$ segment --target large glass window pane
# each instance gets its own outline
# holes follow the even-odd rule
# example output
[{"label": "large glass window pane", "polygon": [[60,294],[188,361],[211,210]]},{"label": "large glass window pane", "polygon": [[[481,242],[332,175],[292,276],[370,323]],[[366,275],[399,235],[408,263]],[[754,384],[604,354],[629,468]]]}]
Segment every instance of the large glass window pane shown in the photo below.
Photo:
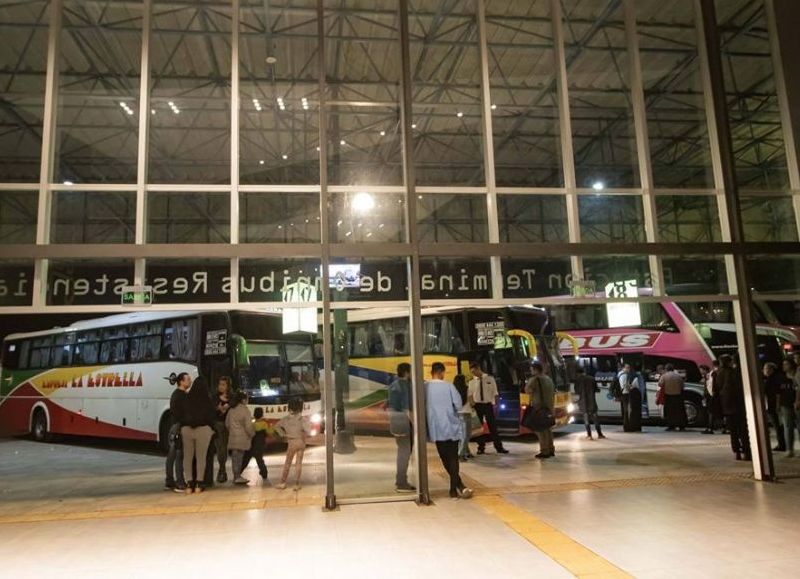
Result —
[{"label": "large glass window pane", "polygon": [[114,261],[83,259],[55,259],[49,261],[47,272],[47,305],[119,305],[121,301],[122,287],[133,284],[134,270],[133,260],[118,260]]},{"label": "large glass window pane", "polygon": [[636,187],[640,185],[634,123],[630,93],[629,62],[622,3],[617,0],[563,0],[567,70],[577,185],[581,187],[591,187],[597,183],[614,187]]},{"label": "large glass window pane", "polygon": [[328,143],[328,178],[331,185],[403,185],[402,142],[398,107],[349,106],[347,107],[332,107],[329,112],[327,133]]},{"label": "large glass window pane", "polygon": [[659,196],[655,197],[659,237],[660,242],[714,242],[721,241],[721,234],[716,196]]},{"label": "large glass window pane", "polygon": [[747,266],[750,282],[757,294],[800,294],[800,257],[792,255],[790,256],[754,256],[748,257]]},{"label": "large glass window pane", "polygon": [[147,204],[147,242],[152,243],[228,243],[230,239],[230,193],[181,193],[149,192]]},{"label": "large glass window pane", "polygon": [[318,243],[320,239],[319,193],[240,193],[240,242],[245,243]]},{"label": "large glass window pane", "polygon": [[26,192],[0,191],[0,244],[35,243],[36,238],[38,203],[38,192]]},{"label": "large glass window pane", "polygon": [[498,210],[500,242],[565,242],[569,240],[566,207],[566,197],[557,195],[498,195]]},{"label": "large glass window pane", "polygon": [[620,256],[611,255],[600,257],[584,257],[584,274],[586,280],[596,282],[596,292],[605,295],[606,284],[635,280],[639,288],[647,288],[652,287],[652,282],[648,258],[644,256]]},{"label": "large glass window pane", "polygon": [[63,4],[60,52],[55,175],[55,181],[135,183],[137,179],[139,91],[141,51],[142,3],[123,1],[87,2],[83,0],[66,0]]},{"label": "large glass window pane", "polygon": [[412,124],[417,183],[421,185],[482,185],[485,181],[484,173],[480,62],[475,4],[473,0],[412,0],[409,17],[413,112]]},{"label": "large glass window pane", "polygon": [[763,0],[716,0],[717,19],[720,31],[723,66],[738,183],[741,188],[753,189],[785,190],[788,186],[787,163],[768,32]]},{"label": "large glass window pane", "polygon": [[366,191],[351,193],[330,193],[330,241],[334,243],[385,242],[402,242],[406,240],[405,227],[405,206],[404,195],[399,193],[373,193]]},{"label": "large glass window pane", "polygon": [[417,211],[419,242],[488,242],[487,204],[485,195],[425,194],[419,194],[417,202]]},{"label": "large glass window pane", "polygon": [[316,2],[307,0],[280,7],[258,0],[244,0],[241,4],[239,18],[240,130],[240,183],[266,183],[311,184],[319,183],[318,70],[318,56]]},{"label": "large glass window pane", "polygon": [[33,288],[34,264],[33,260],[4,260],[0,262],[0,306],[26,306],[31,305],[33,296]]},{"label": "large glass window pane", "polygon": [[48,32],[49,1],[31,1],[4,3],[0,10],[0,35],[3,40],[3,47],[0,51],[0,91],[4,104],[0,109],[0,182],[35,182],[39,181],[43,114],[45,87]]},{"label": "large glass window pane", "polygon": [[[502,258],[501,263],[503,278],[503,297],[510,298],[547,297],[570,294],[570,286],[572,280],[570,258],[539,258],[535,259],[523,258]],[[556,324],[559,328],[560,320],[556,319]]]},{"label": "large glass window pane", "polygon": [[772,197],[754,196],[741,198],[741,208],[744,231],[746,241],[766,241],[775,242],[798,241],[798,234],[792,196]]},{"label": "large glass window pane", "polygon": [[491,268],[489,259],[466,257],[455,258],[422,258],[420,264],[422,299],[485,299],[492,298]]},{"label": "large glass window pane", "polygon": [[662,268],[666,295],[676,296],[681,295],[690,295],[729,294],[728,289],[725,258],[711,255],[684,255],[682,256],[665,256],[662,260]]},{"label": "large glass window pane", "polygon": [[693,0],[677,0],[665,11],[663,0],[638,0],[636,4],[638,37],[645,95],[645,103],[654,185],[659,188],[684,187],[714,187],[710,156],[700,59],[698,53],[698,40]]},{"label": "large glass window pane", "polygon": [[626,243],[642,242],[646,240],[641,196],[584,195],[579,197],[579,215],[581,238],[583,242]]},{"label": "large glass window pane", "polygon": [[554,47],[549,0],[537,0],[526,2],[509,2],[505,0],[488,0],[486,4],[486,27],[488,43],[488,61],[491,90],[491,102],[496,182],[500,186],[563,187],[563,177]]},{"label": "large glass window pane", "polygon": [[51,243],[135,243],[136,192],[125,192],[117,193],[105,192],[53,191],[51,222]]},{"label": "large glass window pane", "polygon": [[230,298],[230,261],[219,259],[147,259],[145,269],[146,284],[153,286],[153,303],[158,304],[229,302]]},{"label": "large glass window pane", "polygon": [[170,0],[155,0],[152,19],[153,27],[150,46],[151,82],[151,108],[148,181],[155,183],[230,183],[230,127],[231,9],[229,5],[212,0],[201,0],[177,5]]}]

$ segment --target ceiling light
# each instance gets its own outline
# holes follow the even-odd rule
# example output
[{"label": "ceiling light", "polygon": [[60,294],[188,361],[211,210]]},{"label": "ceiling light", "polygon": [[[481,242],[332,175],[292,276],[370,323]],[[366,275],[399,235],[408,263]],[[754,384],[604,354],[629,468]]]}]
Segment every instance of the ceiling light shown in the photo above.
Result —
[{"label": "ceiling light", "polygon": [[264,165],[265,163],[265,161],[263,160],[259,160],[259,165]]},{"label": "ceiling light", "polygon": [[316,148],[317,153],[318,152],[322,150],[321,149],[318,145]]},{"label": "ceiling light", "polygon": [[282,157],[283,160],[287,160],[288,159],[288,155],[287,154],[283,154]]},{"label": "ceiling light", "polygon": [[457,111],[457,117],[459,118],[463,117],[463,112],[459,111],[458,113]]},{"label": "ceiling light", "polygon": [[372,210],[375,206],[375,202],[373,196],[367,192],[358,192],[352,199],[351,205],[354,211],[364,214]]},{"label": "ceiling light", "polygon": [[170,107],[174,107],[175,106],[173,101],[169,101],[168,104]]},{"label": "ceiling light", "polygon": [[344,146],[345,144],[346,146],[346,141],[344,140],[340,140],[340,145]]},{"label": "ceiling light", "polygon": [[267,56],[265,60],[266,60],[266,63],[272,65],[276,63],[277,61],[276,57],[272,56]]},{"label": "ceiling light", "polygon": [[596,191],[601,191],[605,189],[605,184],[601,181],[595,181],[597,182],[593,183],[592,188]]},{"label": "ceiling light", "polygon": [[348,231],[346,234],[347,237],[348,235],[348,237],[352,235],[352,231]]},{"label": "ceiling light", "polygon": [[382,130],[381,132],[380,130],[380,136],[385,136],[386,132]]},{"label": "ceiling light", "polygon": [[411,127],[412,129],[416,129],[417,127],[417,125],[416,124],[412,124]]},{"label": "ceiling light", "polygon": [[156,114],[156,110],[155,109],[151,109],[151,114]]},{"label": "ceiling light", "polygon": [[69,180],[65,180],[63,183],[64,185],[71,186],[74,184],[73,182]]},{"label": "ceiling light", "polygon": [[492,104],[490,108],[492,109],[490,110],[495,110],[497,109],[497,105],[496,104]]}]

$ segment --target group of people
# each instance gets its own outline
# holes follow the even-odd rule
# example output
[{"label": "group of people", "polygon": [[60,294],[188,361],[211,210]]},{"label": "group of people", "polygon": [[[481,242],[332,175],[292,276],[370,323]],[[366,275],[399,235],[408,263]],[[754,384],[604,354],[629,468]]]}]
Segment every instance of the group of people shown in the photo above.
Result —
[{"label": "group of people", "polygon": [[767,412],[770,424],[776,430],[777,446],[772,450],[786,453],[792,458],[795,454],[794,449],[795,429],[800,430],[800,422],[797,417],[800,412],[800,359],[800,353],[795,353],[792,358],[783,359],[780,369],[776,364],[771,362],[765,363],[762,369]]},{"label": "group of people", "polygon": [[268,485],[268,470],[263,458],[268,434],[278,434],[286,440],[288,447],[283,470],[278,488],[285,489],[292,463],[295,462],[295,490],[300,490],[303,455],[311,427],[307,418],[302,416],[303,402],[297,397],[288,401],[288,414],[272,428],[264,417],[264,409],[256,407],[251,417],[245,393],[232,390],[230,377],[220,377],[215,397],[211,397],[205,379],[200,376],[193,381],[186,372],[177,375],[176,388],[170,399],[170,412],[173,422],[169,431],[165,489],[187,494],[201,493],[213,484],[213,458],[216,454],[218,466],[216,481],[221,484],[228,481],[227,462],[230,456],[233,484],[246,485],[250,482],[242,474],[254,458],[263,482]]}]

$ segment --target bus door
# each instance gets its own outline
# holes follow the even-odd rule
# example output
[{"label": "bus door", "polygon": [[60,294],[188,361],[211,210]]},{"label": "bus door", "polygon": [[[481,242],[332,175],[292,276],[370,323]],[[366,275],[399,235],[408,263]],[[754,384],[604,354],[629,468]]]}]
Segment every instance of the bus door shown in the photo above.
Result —
[{"label": "bus door", "polygon": [[[203,314],[202,321],[202,327],[200,339],[201,347],[200,353],[201,361],[199,367],[200,375],[204,376],[208,382],[208,386],[211,394],[215,395],[219,378],[223,376],[234,378],[232,370],[232,362],[229,345],[230,338],[229,321],[226,313],[216,313]],[[238,387],[238,384],[234,383],[234,387]]]},{"label": "bus door", "polygon": [[576,360],[576,365],[582,367],[587,374],[594,376],[600,391],[596,396],[599,416],[614,417],[621,417],[621,411],[620,404],[612,396],[610,390],[611,385],[618,372],[618,360],[617,355],[579,355]]}]

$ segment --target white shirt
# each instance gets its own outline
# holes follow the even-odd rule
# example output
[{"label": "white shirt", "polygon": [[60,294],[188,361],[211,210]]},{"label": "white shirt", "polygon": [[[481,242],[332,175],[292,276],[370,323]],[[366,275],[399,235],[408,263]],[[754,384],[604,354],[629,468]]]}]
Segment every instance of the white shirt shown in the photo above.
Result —
[{"label": "white shirt", "polygon": [[618,373],[618,379],[623,393],[628,394],[634,388],[639,386],[634,383],[629,383],[630,374],[623,370]]},{"label": "white shirt", "polygon": [[[475,403],[490,403],[494,404],[497,396],[498,396],[498,391],[495,379],[491,375],[483,374],[480,378],[474,377],[470,380],[468,393],[472,398]],[[483,396],[481,396],[481,382],[483,387]]]}]

